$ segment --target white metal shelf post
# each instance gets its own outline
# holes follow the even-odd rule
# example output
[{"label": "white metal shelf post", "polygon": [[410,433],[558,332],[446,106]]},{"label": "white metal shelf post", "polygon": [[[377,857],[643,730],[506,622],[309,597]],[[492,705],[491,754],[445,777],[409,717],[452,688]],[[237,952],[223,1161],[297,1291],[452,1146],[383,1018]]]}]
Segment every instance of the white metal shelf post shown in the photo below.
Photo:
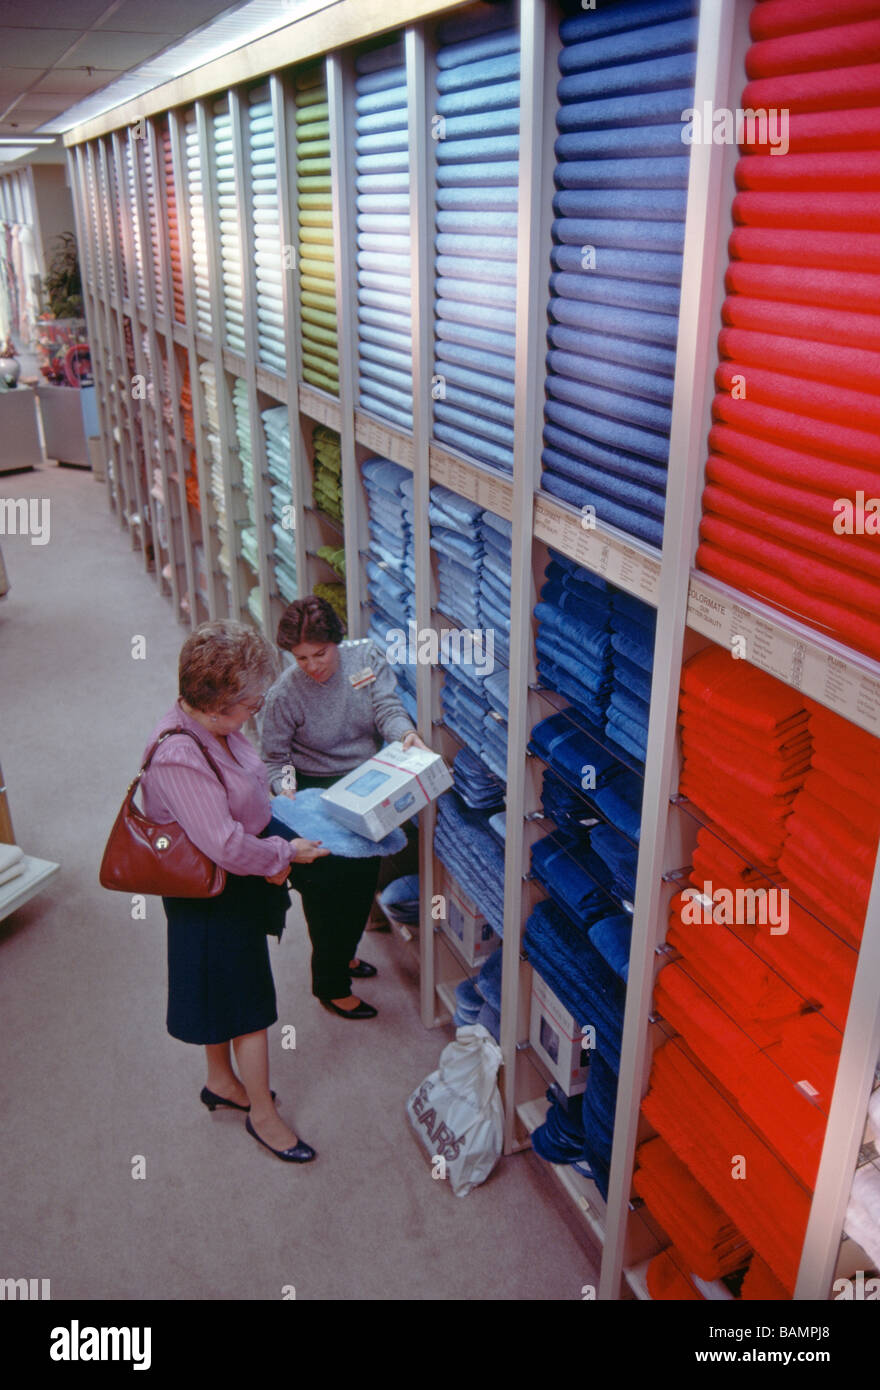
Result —
[{"label": "white metal shelf post", "polygon": [[[608,1223],[599,1292],[600,1299],[619,1298],[626,1247],[628,1209],[642,1098],[647,1088],[651,1054],[647,1035],[656,963],[655,948],[665,936],[665,915],[671,890],[662,880],[665,872],[682,862],[676,824],[670,822],[669,796],[677,784],[677,713],[684,638],[694,517],[699,514],[706,425],[711,400],[701,367],[713,347],[717,326],[711,312],[719,247],[723,168],[722,149],[710,144],[691,145],[664,531],[637,882],[608,1201]],[[703,7],[699,24],[694,103],[699,110],[705,100],[722,107],[729,103],[736,0],[721,0],[715,7]]]},{"label": "white metal shelf post", "polygon": [[528,1018],[521,1019],[521,944],[523,928],[524,880],[528,866],[525,826],[526,748],[530,732],[528,686],[533,658],[533,633],[531,615],[535,597],[532,564],[534,494],[540,480],[548,261],[552,176],[550,129],[555,118],[555,82],[547,85],[556,53],[551,9],[543,0],[520,0],[520,86],[514,440],[511,564],[511,634],[510,647],[502,993],[500,1042],[504,1058],[505,1152],[515,1147],[517,1068],[517,1045],[528,1030]]},{"label": "white metal shelf post", "polygon": [[[410,259],[413,378],[413,453],[415,592],[416,628],[419,632],[431,627],[431,582],[429,510],[429,450],[430,444],[433,311],[432,305],[433,257],[432,207],[433,151],[428,135],[428,55],[424,29],[409,27],[404,36],[410,176]],[[435,1017],[436,950],[431,906],[435,888],[433,846],[437,809],[432,802],[421,812],[419,844],[420,932],[420,1014],[424,1027],[433,1027]],[[432,668],[424,663],[416,666],[416,688],[419,737],[432,747]]]},{"label": "white metal shelf post", "polygon": [[[85,273],[82,277],[85,311],[88,327],[92,365],[102,444],[105,452],[113,439],[109,387],[106,371],[106,352],[102,330],[102,311],[97,300],[94,260],[94,233],[89,219],[88,194],[85,178],[82,147],[67,148],[66,157],[68,180],[71,188],[78,250]],[[116,468],[112,480],[108,469],[105,482],[111,507],[121,521],[121,507],[117,505],[114,495]]]},{"label": "white metal shelf post", "polygon": [[353,80],[350,57],[331,52],[325,61],[330,133],[333,233],[335,262],[339,381],[339,407],[344,548],[346,557],[346,605],[348,616],[348,636],[355,639],[364,633],[364,619],[360,604],[360,547],[366,531],[363,494],[355,458],[355,409],[358,375],[357,332],[356,219],[354,196],[355,190]]}]

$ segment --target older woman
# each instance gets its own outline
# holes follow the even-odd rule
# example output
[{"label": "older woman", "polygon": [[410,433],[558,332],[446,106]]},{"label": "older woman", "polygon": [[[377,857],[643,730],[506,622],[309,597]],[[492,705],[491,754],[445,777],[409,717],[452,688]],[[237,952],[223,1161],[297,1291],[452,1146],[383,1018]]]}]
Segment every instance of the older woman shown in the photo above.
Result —
[{"label": "older woman", "polygon": [[[372,756],[386,742],[400,739],[405,747],[423,746],[397,694],[394,674],[377,644],[370,639],[343,641],[341,622],[327,600],[312,596],[290,604],[279,623],[278,646],[291,652],[297,662],[283,673],[267,695],[262,724],[262,751],[274,792],[295,795],[294,787],[327,787]],[[320,862],[294,869],[290,879],[301,896],[312,945],[312,993],[329,1010],[351,1021],[375,1017],[377,1010],[351,993],[351,979],[376,975],[375,967],[357,959],[356,950],[372,906],[379,874],[380,858],[347,859],[333,854]]]},{"label": "older woman", "polygon": [[[163,738],[140,784],[145,814],[154,822],[177,821],[194,844],[227,872],[225,889],[215,898],[163,898],[168,924],[168,1030],[173,1037],[206,1047],[207,1076],[201,1099],[210,1110],[220,1106],[248,1112],[246,1127],[255,1139],[287,1162],[307,1162],[316,1155],[279,1117],[269,1087],[267,1029],[278,1017],[266,932],[280,936],[290,899],[285,887],[292,861],[305,865],[328,853],[316,842],[289,838],[290,831],[272,820],[266,775],[260,758],[240,730],[259,709],[278,665],[275,650],[254,630],[229,620],[203,624],[184,642],[179,661],[179,699],[152,732],[148,749],[164,734],[179,728],[187,733]],[[221,778],[212,769],[198,744],[209,753]],[[241,1074],[240,1081],[232,1066],[230,1043]]]}]

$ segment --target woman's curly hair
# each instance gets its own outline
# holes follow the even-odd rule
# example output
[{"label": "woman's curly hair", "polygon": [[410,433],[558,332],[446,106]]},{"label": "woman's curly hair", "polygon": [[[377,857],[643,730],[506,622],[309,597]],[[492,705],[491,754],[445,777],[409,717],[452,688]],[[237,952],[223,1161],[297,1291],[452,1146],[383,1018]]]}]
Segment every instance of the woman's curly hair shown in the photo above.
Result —
[{"label": "woman's curly hair", "polygon": [[266,686],[277,676],[279,663],[277,653],[271,643],[253,628],[232,620],[215,620],[199,625],[185,641],[179,656],[179,694],[192,708],[204,713],[221,713],[231,709],[243,699],[262,694]]}]

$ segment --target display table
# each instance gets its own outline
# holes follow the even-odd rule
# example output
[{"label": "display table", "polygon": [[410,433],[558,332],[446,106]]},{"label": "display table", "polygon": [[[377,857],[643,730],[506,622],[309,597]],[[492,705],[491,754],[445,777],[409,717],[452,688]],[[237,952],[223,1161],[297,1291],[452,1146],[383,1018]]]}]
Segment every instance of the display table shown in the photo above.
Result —
[{"label": "display table", "polygon": [[34,467],[44,461],[37,420],[37,399],[35,391],[30,387],[19,385],[7,390],[0,390],[0,473]]},{"label": "display table", "polygon": [[6,883],[0,885],[0,922],[39,892],[48,880],[58,872],[60,866],[56,863],[25,855],[23,872]]},{"label": "display table", "polygon": [[83,417],[82,390],[77,388],[43,382],[36,387],[44,435],[46,458],[56,460],[61,463],[90,467],[91,462],[87,445]]}]

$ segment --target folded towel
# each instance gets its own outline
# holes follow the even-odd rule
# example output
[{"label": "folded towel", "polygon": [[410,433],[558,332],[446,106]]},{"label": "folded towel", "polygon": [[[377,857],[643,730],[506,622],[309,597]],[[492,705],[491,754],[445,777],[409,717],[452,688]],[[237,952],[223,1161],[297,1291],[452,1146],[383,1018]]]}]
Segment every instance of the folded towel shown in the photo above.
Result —
[{"label": "folded towel", "polygon": [[345,827],[331,815],[324,802],[322,789],[316,787],[300,790],[293,799],[281,795],[272,799],[271,807],[273,816],[291,829],[297,837],[320,841],[331,853],[346,857],[362,857],[385,856],[400,852],[406,845],[406,834],[400,829],[393,830],[379,841],[375,842]]}]

